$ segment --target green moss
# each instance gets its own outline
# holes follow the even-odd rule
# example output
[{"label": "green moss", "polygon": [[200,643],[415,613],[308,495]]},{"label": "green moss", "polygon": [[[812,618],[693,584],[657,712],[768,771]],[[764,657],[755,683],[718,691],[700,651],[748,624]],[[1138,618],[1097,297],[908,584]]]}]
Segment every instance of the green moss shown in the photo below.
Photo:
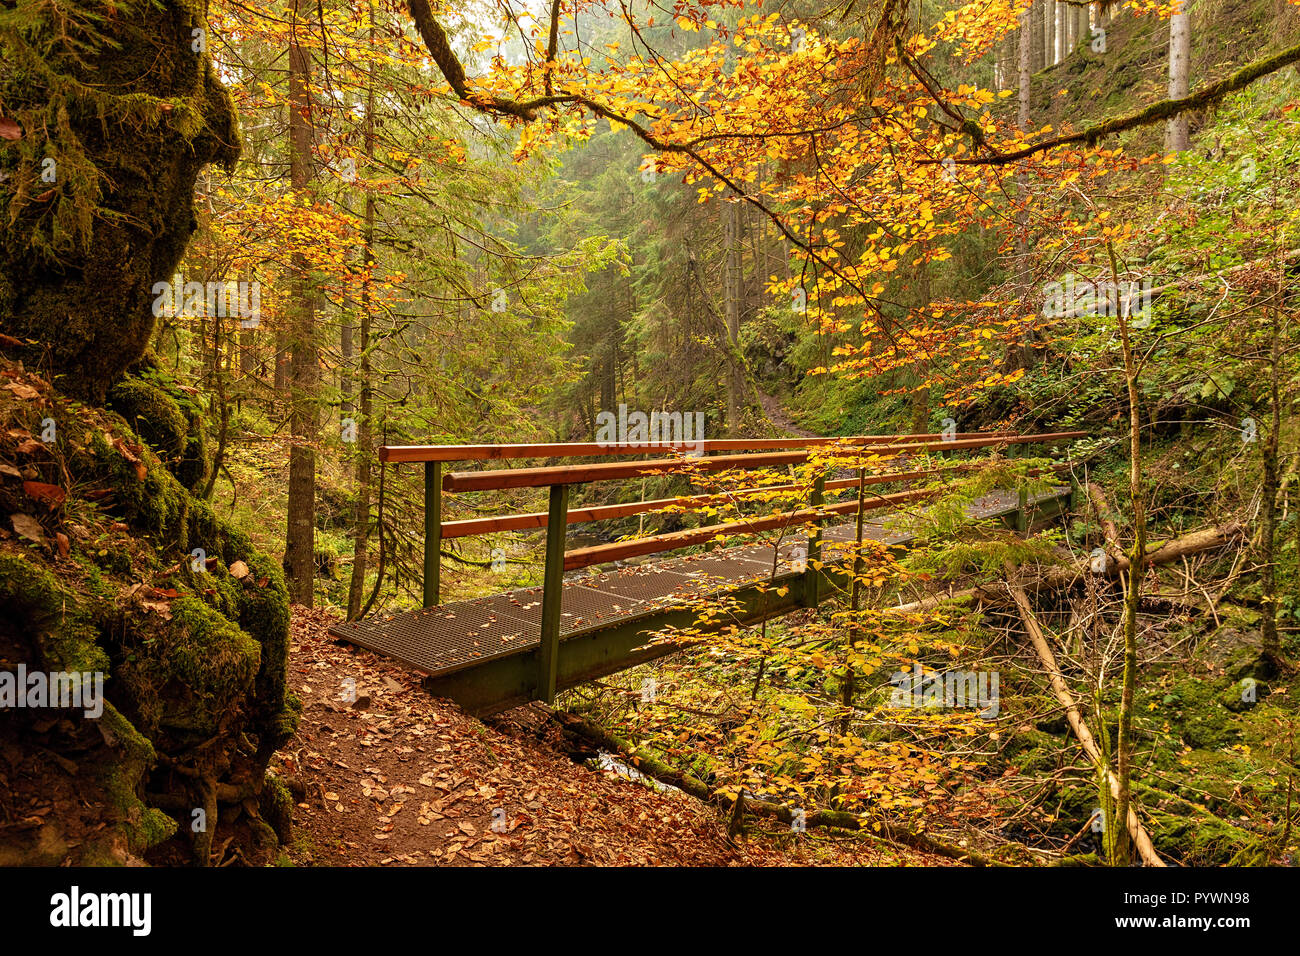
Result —
[{"label": "green moss", "polygon": [[188,424],[177,403],[159,387],[136,376],[129,376],[113,387],[108,396],[108,407],[119,413],[140,437],[146,441],[165,462],[178,460],[186,450]]},{"label": "green moss", "polygon": [[112,574],[121,576],[129,573],[132,568],[131,555],[115,548],[106,548],[93,552],[93,559],[98,566]]},{"label": "green moss", "polygon": [[1076,854],[1063,857],[1056,865],[1063,867],[1094,867],[1104,865],[1102,860],[1094,853],[1088,853],[1086,854]]},{"label": "green moss", "polygon": [[[160,540],[174,542],[178,553],[186,548],[186,518],[190,497],[174,478],[166,471],[156,457],[143,448],[137,456],[145,469],[144,478],[140,477],[138,466],[117,448],[106,432],[101,429],[91,431],[90,456],[104,480],[114,488],[116,499],[126,521],[135,528]],[[129,434],[126,428],[122,427],[122,434]],[[119,421],[119,428],[126,423]]]},{"label": "green moss", "polygon": [[126,835],[127,848],[133,853],[140,853],[172,837],[177,831],[177,823],[160,809],[148,807],[141,799],[145,777],[156,761],[156,752],[151,742],[144,736],[112,704],[106,704],[101,720],[105,739],[122,755],[118,762],[108,765],[101,775],[101,781],[113,816]]},{"label": "green moss", "polygon": [[1228,865],[1239,866],[1266,865],[1269,859],[1268,843],[1262,837],[1232,825],[1214,815],[1179,816],[1150,811],[1151,823],[1149,830],[1157,852],[1180,860],[1186,865]]},{"label": "green moss", "polygon": [[1099,808],[1099,795],[1095,785],[1086,784],[1084,785],[1071,785],[1062,787],[1059,794],[1060,800],[1058,817],[1067,822],[1067,828],[1072,832],[1076,831],[1093,816],[1094,811]]},{"label": "green moss", "polygon": [[1159,701],[1160,714],[1172,723],[1187,746],[1199,749],[1215,750],[1235,742],[1239,736],[1230,711],[1224,705],[1220,696],[1223,688],[1220,684],[1198,679],[1186,679],[1169,688]]},{"label": "green moss", "polygon": [[293,799],[287,787],[279,780],[274,777],[268,776],[259,799],[259,813],[275,832],[280,844],[289,845],[292,841],[292,821]]},{"label": "green moss", "polygon": [[1040,772],[1053,772],[1060,765],[1063,747],[1071,747],[1074,743],[1064,741],[1061,737],[1036,729],[1026,729],[1019,731],[1011,737],[999,754],[999,766],[1008,764],[1016,766],[1020,773],[1033,774]]},{"label": "green moss", "polygon": [[183,453],[174,470],[174,474],[183,485],[191,490],[197,491],[208,479],[212,472],[213,462],[209,451],[205,424],[201,415],[195,414],[189,418]]},{"label": "green moss", "polygon": [[302,711],[302,702],[294,693],[286,692],[281,707],[272,716],[269,723],[265,727],[261,750],[268,755],[280,747],[290,739],[296,731],[298,722]]},{"label": "green moss", "polygon": [[140,853],[160,844],[176,835],[179,827],[177,821],[160,809],[145,806],[141,821],[132,827],[130,845],[133,852]]},{"label": "green moss", "polygon": [[[70,401],[55,389],[43,413],[55,418],[69,478],[65,516],[77,525],[70,554],[52,566],[47,552],[0,541],[0,626],[30,646],[30,658],[50,670],[105,672],[108,699],[100,725],[106,744],[68,754],[85,771],[86,806],[103,806],[105,826],[75,845],[64,837],[83,826],[80,819],[52,825],[43,845],[73,862],[125,863],[178,834],[178,826],[160,807],[150,807],[145,787],[159,792],[159,806],[199,805],[195,780],[204,779],[246,795],[250,781],[262,780],[272,753],[292,735],[302,705],[285,689],[289,636],[289,605],[281,568],[183,486],[151,448],[141,445],[120,415]],[[30,404],[5,399],[0,392],[0,409],[14,425],[32,431]],[[191,547],[200,547],[217,560],[205,574],[191,571]],[[276,842],[273,828],[257,821],[248,835],[262,846]],[[267,814],[285,823],[284,795],[272,791]],[[180,435],[156,433],[152,440],[175,451]],[[179,597],[140,588],[142,576],[152,572],[147,584],[179,591]],[[194,447],[188,408],[176,403],[186,424],[186,448]],[[229,570],[234,561],[245,562],[250,572],[238,580]],[[80,817],[85,807],[77,802],[59,810]],[[107,492],[90,500],[81,495],[81,489]],[[166,394],[154,411],[166,417]],[[158,395],[141,387],[134,398]]]},{"label": "green moss", "polygon": [[251,693],[260,662],[260,646],[239,627],[196,598],[187,596],[173,601],[171,607],[172,624],[153,648],[149,667],[152,686],[164,687],[169,683],[182,685],[185,693],[173,694],[159,717],[169,727],[212,733],[220,729]]},{"label": "green moss", "polygon": [[98,632],[92,620],[50,572],[28,561],[9,554],[0,554],[0,613],[17,631],[33,638],[45,669],[73,672],[108,672],[109,658],[97,644]]},{"label": "green moss", "polygon": [[209,476],[212,465],[207,445],[206,430],[202,411],[198,404],[156,369],[146,365],[139,373],[130,375],[114,386],[108,396],[109,407],[121,414],[137,435],[155,451],[169,470],[186,489],[196,492]]},{"label": "green moss", "polygon": [[[201,168],[213,161],[232,166],[241,145],[232,101],[217,78],[209,57],[192,49],[192,29],[206,25],[195,4],[178,0],[121,0],[107,17],[99,4],[70,0],[57,6],[27,4],[0,20],[0,103],[27,134],[0,149],[4,175],[0,196],[6,214],[0,221],[0,313],[6,316],[6,331],[34,343],[30,357],[42,355],[66,388],[97,400],[144,353],[154,326],[150,290],[156,281],[170,276],[180,261],[194,224],[193,186]],[[51,197],[35,198],[49,190],[39,177],[46,156],[57,159],[59,175]]]}]

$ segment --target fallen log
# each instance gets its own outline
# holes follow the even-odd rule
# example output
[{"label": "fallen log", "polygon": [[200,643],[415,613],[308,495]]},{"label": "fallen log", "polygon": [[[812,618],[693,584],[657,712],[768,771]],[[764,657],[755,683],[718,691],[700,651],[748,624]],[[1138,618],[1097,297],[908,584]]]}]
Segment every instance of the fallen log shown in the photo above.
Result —
[{"label": "fallen log", "polygon": [[[1082,748],[1099,772],[1104,773],[1112,793],[1118,795],[1119,782],[1103,760],[1101,751],[1083,719],[1056,662],[1054,655],[1037,621],[1024,589],[1014,582],[1014,568],[1008,567],[1009,577],[1007,585],[1018,610],[1026,631],[1041,661],[1047,670],[1053,693],[1065,709],[1067,719]],[[1127,814],[1127,827],[1140,856],[1146,865],[1161,867],[1167,866],[1159,856],[1131,805]]]},{"label": "fallen log", "polygon": [[1084,485],[1087,496],[1088,510],[1097,520],[1101,527],[1105,544],[1104,550],[1107,556],[1107,572],[1113,566],[1127,567],[1128,561],[1119,542],[1119,534],[1116,522],[1112,517],[1113,511],[1103,489],[1096,482],[1089,482]]},{"label": "fallen log", "polygon": [[[1146,554],[1143,564],[1148,567],[1168,564],[1190,556],[1226,546],[1242,535],[1243,525],[1235,520],[1216,527],[1195,531],[1173,540],[1164,542]],[[1091,573],[1098,577],[1112,579],[1129,570],[1130,560],[1120,553],[1108,559],[1105,572],[1092,572],[1090,559],[1071,565],[1049,568],[1024,578],[1024,585],[1035,589],[1048,588],[1058,589],[1072,586]]]},{"label": "fallen log", "polygon": [[[1164,542],[1158,547],[1148,551],[1144,559],[1144,565],[1151,566],[1167,564],[1195,554],[1224,547],[1243,533],[1242,523],[1234,520],[1223,525],[1193,532],[1171,541]],[[1108,563],[1106,577],[1116,577],[1130,568],[1130,560],[1121,553]]]},{"label": "fallen log", "polygon": [[[559,725],[563,731],[579,736],[605,750],[622,756],[639,772],[678,789],[703,802],[733,812],[737,802],[716,793],[704,782],[665,763],[644,748],[637,747],[572,714],[535,704],[549,718]],[[805,812],[803,824],[808,827],[825,827],[864,832],[913,849],[938,855],[978,867],[994,867],[1007,865],[975,851],[949,844],[923,833],[918,833],[885,821],[872,821],[848,812],[825,810]],[[743,811],[791,823],[795,820],[795,811],[784,805],[747,796],[743,802]]]},{"label": "fallen log", "polygon": [[963,603],[970,600],[980,593],[981,589],[974,588],[956,592],[934,595],[913,602],[884,609],[881,613],[888,615],[901,615],[921,612],[933,609],[948,603]]},{"label": "fallen log", "polygon": [[[1186,557],[1226,546],[1242,534],[1241,522],[1233,521],[1217,527],[1199,530],[1165,543],[1147,554],[1145,561],[1147,566],[1168,564]],[[884,609],[882,613],[886,615],[900,615],[931,610],[946,603],[962,603],[978,598],[988,604],[1002,604],[1006,602],[1006,596],[998,589],[981,586],[946,594],[936,594],[913,602]],[[1023,577],[1025,589],[1064,589],[1082,581],[1085,575],[1092,574],[1089,558],[1079,563],[1049,568]],[[1130,563],[1115,544],[1117,555],[1107,562],[1107,570],[1097,577],[1114,578],[1122,571],[1127,571]]]}]

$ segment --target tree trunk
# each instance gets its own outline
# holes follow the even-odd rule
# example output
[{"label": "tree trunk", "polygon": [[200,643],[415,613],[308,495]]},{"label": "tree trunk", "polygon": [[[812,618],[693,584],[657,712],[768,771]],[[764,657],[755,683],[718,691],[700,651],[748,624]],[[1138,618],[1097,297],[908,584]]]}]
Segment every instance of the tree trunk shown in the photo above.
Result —
[{"label": "tree trunk", "polygon": [[743,402],[743,373],[739,361],[739,340],[741,305],[741,218],[740,202],[728,202],[723,207],[724,241],[724,311],[727,339],[726,346],[728,371],[727,384],[727,429],[733,435],[739,435]]},{"label": "tree trunk", "polygon": [[[373,302],[371,288],[371,274],[374,268],[373,249],[375,218],[374,192],[367,190],[362,255],[363,280],[358,347],[361,355],[359,375],[359,417],[355,464],[357,494],[353,519],[353,542],[354,556],[348,596],[347,620],[354,620],[360,615],[368,563],[368,548],[371,502],[371,454],[373,446],[372,405],[372,371],[369,351]],[[368,162],[373,158],[376,67],[372,58],[369,68],[365,139],[365,151]],[[369,36],[372,46],[375,40],[374,1],[368,3]]]},{"label": "tree trunk", "polygon": [[251,377],[256,374],[257,368],[256,329],[252,328],[241,328],[239,335],[239,369],[242,377]]},{"label": "tree trunk", "polygon": [[1046,17],[1045,5],[1047,0],[1034,0],[1030,11],[1031,53],[1030,57],[1031,72],[1036,72],[1044,68],[1047,64],[1045,48],[1044,25]]},{"label": "tree trunk", "polygon": [[[1018,125],[1022,132],[1028,130],[1030,119],[1030,104],[1032,69],[1032,43],[1031,14],[1027,11],[1020,16],[1017,34],[1018,109]],[[1023,202],[1023,187],[1020,198]]]},{"label": "tree trunk", "polygon": [[[1026,174],[1018,170],[1015,180],[1017,238],[1015,263],[1016,281],[1020,297],[1028,307],[1033,294],[1031,281],[1032,269],[1029,241],[1030,228],[1028,182]],[[1021,15],[1018,43],[1018,126],[1023,133],[1028,133],[1031,121],[1031,66],[1032,44],[1030,16],[1027,12]],[[1008,357],[1009,361],[1018,361],[1019,366],[1027,368],[1033,360],[1032,337],[1031,331],[1019,346],[1019,357],[1014,348]]]},{"label": "tree trunk", "polygon": [[[911,399],[911,431],[916,434],[924,434],[929,432],[930,407],[930,387],[927,383],[929,369],[917,363],[914,374],[916,380]],[[922,246],[922,259],[918,267],[919,300],[927,312],[930,308],[932,296],[930,274],[930,264],[926,256],[928,252],[928,244]]]},{"label": "tree trunk", "polygon": [[[1082,748],[1099,772],[1105,777],[1111,791],[1118,801],[1121,790],[1127,793],[1127,786],[1122,784],[1106,765],[1101,751],[1083,719],[1057,664],[1055,657],[1034,615],[1024,588],[1014,582],[1013,568],[1008,567],[1008,586],[1028,635],[1048,674],[1049,684],[1065,711],[1067,720]],[[1117,810],[1116,817],[1126,822],[1121,830],[1136,846],[1144,862],[1151,866],[1165,867],[1126,797],[1126,809],[1122,812]]]},{"label": "tree trunk", "polygon": [[[1191,0],[1183,0],[1180,10],[1171,16],[1169,22],[1169,75],[1168,94],[1170,98],[1181,98],[1188,95],[1190,74],[1191,35],[1189,14],[1186,10]],[[1168,120],[1166,139],[1166,152],[1180,152],[1188,148],[1189,135],[1187,114],[1183,112]]]},{"label": "tree trunk", "polygon": [[[1137,617],[1145,568],[1146,546],[1146,517],[1141,452],[1141,411],[1138,384],[1139,370],[1132,341],[1128,315],[1122,309],[1119,319],[1126,388],[1129,406],[1129,448],[1130,460],[1129,493],[1134,532],[1134,539],[1125,580],[1126,588],[1123,626],[1124,642],[1124,661],[1117,740],[1117,771],[1116,814],[1118,819],[1126,821],[1131,801],[1132,725],[1137,665]],[[1126,828],[1116,834],[1114,863],[1127,866],[1131,859],[1131,845]],[[1119,288],[1118,271],[1112,246],[1110,252],[1113,283]]]},{"label": "tree trunk", "polygon": [[355,358],[355,332],[353,321],[356,302],[349,296],[344,302],[344,312],[340,328],[340,361],[339,365],[340,417],[351,417],[354,411],[353,391],[354,385],[351,366]]},{"label": "tree trunk", "polygon": [[1269,398],[1270,422],[1267,436],[1262,447],[1263,488],[1261,544],[1262,653],[1274,673],[1282,669],[1283,661],[1277,621],[1279,601],[1276,582],[1276,558],[1277,506],[1280,478],[1279,456],[1281,429],[1281,391],[1282,339],[1281,316],[1286,276],[1280,257],[1276,264],[1279,278],[1274,300],[1268,307],[1270,346]]},{"label": "tree trunk", "polygon": [[1055,65],[1059,60],[1057,53],[1057,0],[1043,0],[1043,27],[1044,65],[1048,67]]},{"label": "tree trunk", "polygon": [[[374,442],[372,416],[372,370],[369,352],[371,331],[372,305],[369,272],[373,267],[373,243],[375,212],[373,195],[368,195],[366,201],[366,224],[363,245],[363,267],[368,271],[363,289],[358,342],[361,353],[359,380],[359,417],[355,459],[356,499],[353,520],[353,548],[354,554],[348,597],[347,618],[354,621],[360,613],[368,564],[368,549],[371,503],[371,455]],[[372,133],[368,128],[367,143],[369,156]],[[373,88],[369,97],[369,106],[373,108]]]},{"label": "tree trunk", "polygon": [[[290,362],[290,405],[291,444],[289,457],[288,514],[284,567],[291,601],[309,606],[313,603],[315,561],[314,538],[315,445],[319,430],[319,363],[315,324],[316,299],[309,276],[309,265],[304,254],[296,251],[291,258],[297,275],[295,281]],[[312,172],[310,78],[308,51],[298,42],[299,16],[303,0],[294,0],[289,50],[290,175],[292,189],[299,202],[305,203]]]},{"label": "tree trunk", "polygon": [[289,390],[291,361],[291,351],[290,346],[291,338],[289,330],[282,326],[276,330],[275,343],[275,362],[273,382],[273,387],[278,397],[282,399],[286,396]]}]

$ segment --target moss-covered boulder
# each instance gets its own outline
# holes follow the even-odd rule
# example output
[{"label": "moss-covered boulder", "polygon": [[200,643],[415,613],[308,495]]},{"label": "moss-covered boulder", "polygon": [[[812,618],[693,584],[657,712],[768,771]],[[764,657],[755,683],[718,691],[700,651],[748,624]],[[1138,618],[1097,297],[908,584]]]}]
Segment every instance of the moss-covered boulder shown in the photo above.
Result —
[{"label": "moss-covered boulder", "polygon": [[[0,784],[11,792],[52,795],[48,813],[0,857],[0,863],[111,863],[158,856],[209,862],[218,826],[242,838],[244,859],[270,858],[277,833],[288,834],[291,806],[265,773],[272,755],[294,732],[299,703],[285,691],[290,622],[288,599],[279,565],[191,493],[121,416],[68,399],[37,378],[0,362],[0,372],[23,388],[0,391],[0,539],[0,672],[72,673],[102,677],[103,706],[95,713],[73,707],[40,707],[18,711],[19,719],[0,724]],[[54,442],[31,438],[52,421]]]},{"label": "moss-covered boulder", "polygon": [[118,382],[107,394],[108,407],[118,412],[161,459],[168,469],[187,490],[198,491],[208,478],[212,467],[203,421],[202,411],[193,398],[155,369],[147,368]]}]

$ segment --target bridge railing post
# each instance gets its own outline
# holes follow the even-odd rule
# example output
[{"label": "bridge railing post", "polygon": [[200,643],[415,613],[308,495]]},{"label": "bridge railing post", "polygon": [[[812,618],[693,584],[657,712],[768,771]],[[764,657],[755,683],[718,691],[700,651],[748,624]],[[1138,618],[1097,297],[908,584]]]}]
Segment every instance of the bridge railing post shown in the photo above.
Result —
[{"label": "bridge railing post", "polygon": [[556,691],[558,668],[558,651],[563,592],[563,584],[569,488],[567,484],[550,485],[544,575],[540,642],[538,656],[539,665],[538,698],[548,704],[553,703]]},{"label": "bridge railing post", "polygon": [[[1018,484],[1018,496],[1017,509],[1015,518],[1016,530],[1019,534],[1027,534],[1030,526],[1030,502],[1027,483],[1027,476],[1022,475]],[[1018,457],[1024,458],[1031,454],[1025,446],[1011,446],[1016,450],[1014,454]]]},{"label": "bridge railing post", "polygon": [[440,604],[441,491],[441,462],[431,461],[424,464],[424,549],[423,572],[423,604],[426,608]]},{"label": "bridge railing post", "polygon": [[[807,545],[807,564],[805,570],[805,606],[816,608],[820,602],[820,590],[821,572],[815,565],[821,563],[822,539],[821,527],[824,519],[819,516],[814,519],[813,527],[809,533]],[[825,503],[825,474],[820,472],[814,481],[810,497],[811,508],[820,509]]]}]

